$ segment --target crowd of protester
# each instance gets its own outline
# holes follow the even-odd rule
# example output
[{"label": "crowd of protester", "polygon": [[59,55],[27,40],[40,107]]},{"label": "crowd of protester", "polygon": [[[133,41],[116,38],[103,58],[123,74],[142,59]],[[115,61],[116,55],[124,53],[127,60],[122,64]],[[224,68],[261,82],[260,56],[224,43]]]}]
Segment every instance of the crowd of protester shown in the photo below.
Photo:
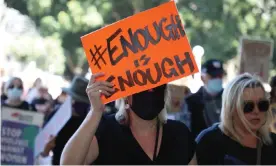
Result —
[{"label": "crowd of protester", "polygon": [[49,93],[47,87],[43,85],[42,80],[38,78],[24,99],[22,97],[24,89],[23,81],[19,78],[13,77],[2,86],[1,102],[2,106],[16,108],[28,111],[39,112],[45,114],[44,127],[67,99],[67,95],[72,97],[72,117],[58,134],[50,138],[41,155],[42,158],[49,156],[53,152],[52,165],[67,164],[79,165],[84,164],[156,164],[206,164],[210,165],[221,164],[236,164],[240,165],[247,164],[276,164],[276,76],[272,77],[270,84],[271,92],[266,92],[262,82],[258,77],[246,73],[238,76],[234,79],[223,89],[222,82],[226,73],[223,68],[223,62],[212,58],[202,65],[201,77],[204,84],[196,93],[191,93],[186,96],[180,109],[181,116],[179,120],[168,120],[165,104],[166,85],[161,86],[126,97],[104,105],[99,98],[101,94],[108,95],[113,92],[113,85],[108,82],[99,82],[96,78],[102,76],[102,72],[95,74],[89,80],[77,75],[72,81],[70,87],[63,88],[61,94],[54,100]]}]

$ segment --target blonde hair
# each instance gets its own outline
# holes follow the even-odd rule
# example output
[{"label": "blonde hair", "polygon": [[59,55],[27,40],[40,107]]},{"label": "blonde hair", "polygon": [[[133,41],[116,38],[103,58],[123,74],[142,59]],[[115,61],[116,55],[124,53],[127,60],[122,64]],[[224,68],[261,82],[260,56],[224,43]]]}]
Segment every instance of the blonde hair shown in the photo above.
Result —
[{"label": "blonde hair", "polygon": [[[128,110],[129,105],[127,104],[126,103],[125,98],[122,98],[115,101],[115,106],[118,110],[119,111],[115,114],[115,118],[117,122],[123,125],[128,125],[129,123],[129,108]],[[161,124],[165,124],[167,121],[167,112],[165,108],[163,108],[163,110],[159,113],[158,118]]]},{"label": "blonde hair", "polygon": [[243,94],[245,89],[248,88],[254,88],[261,87],[265,93],[267,99],[268,98],[267,94],[262,84],[262,83],[258,77],[247,73],[246,73],[236,77],[233,81],[231,81],[225,89],[222,96],[222,103],[221,120],[221,124],[220,126],[223,131],[225,134],[229,134],[239,141],[241,140],[240,136],[237,133],[234,126],[233,115],[235,110],[237,110],[237,113],[241,121],[247,130],[253,135],[262,140],[263,143],[267,144],[271,144],[272,142],[271,138],[270,137],[270,132],[269,128],[272,120],[271,117],[271,112],[268,110],[265,114],[265,116],[266,120],[264,125],[260,128],[258,132],[258,136],[251,130],[249,126],[250,124],[246,119],[244,115],[243,108]]}]

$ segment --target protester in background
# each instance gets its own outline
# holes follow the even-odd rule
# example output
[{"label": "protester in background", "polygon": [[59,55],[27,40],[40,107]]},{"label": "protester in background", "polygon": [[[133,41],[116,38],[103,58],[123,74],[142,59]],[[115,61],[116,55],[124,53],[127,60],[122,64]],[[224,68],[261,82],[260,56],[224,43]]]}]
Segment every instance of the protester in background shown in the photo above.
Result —
[{"label": "protester in background", "polygon": [[5,93],[5,84],[7,83],[3,82],[2,81],[1,92],[1,101],[3,101],[7,99],[7,95]]},{"label": "protester in background", "polygon": [[34,83],[32,87],[33,88],[30,88],[27,95],[26,100],[29,104],[31,104],[33,100],[37,97],[38,97],[39,93],[38,91],[41,86],[42,86],[42,82],[41,78],[37,78]]},{"label": "protester in background", "polygon": [[192,161],[194,165],[196,159],[192,160],[195,152],[195,143],[188,129],[183,123],[166,119],[164,108],[165,85],[160,86],[153,89],[141,92],[128,97],[124,101],[116,115],[103,115],[104,110],[104,106],[101,101],[100,96],[102,94],[109,96],[114,91],[112,83],[101,81],[97,81],[97,78],[103,76],[103,73],[97,73],[91,77],[87,91],[91,105],[91,110],[84,121],[81,126],[68,142],[63,152],[61,160],[61,165],[70,164],[74,165],[87,164],[117,164],[121,165],[126,164],[133,164],[137,165],[144,164],[181,164],[185,165]]},{"label": "protester in background", "polygon": [[272,77],[270,82],[271,90],[270,94],[271,104],[276,103],[276,76]]},{"label": "protester in background", "polygon": [[172,119],[180,121],[184,123],[185,123],[184,118],[185,120],[185,115],[182,110],[183,105],[185,97],[186,97],[191,94],[190,88],[184,85],[180,86],[181,85],[175,85],[171,84],[167,86],[165,106],[166,111],[167,109],[168,114],[171,118]]},{"label": "protester in background", "polygon": [[276,165],[276,135],[269,132],[269,129],[271,121],[271,112],[269,112],[269,100],[261,81],[257,78],[249,74],[243,74],[234,79],[223,92],[222,102],[221,123],[219,124],[215,124],[211,127],[205,130],[198,136],[196,140],[198,144],[196,153],[198,162],[199,164],[210,165],[256,165],[254,164],[272,165]]},{"label": "protester in background", "polygon": [[64,102],[65,102],[67,97],[67,94],[63,89],[61,93],[53,102],[53,105],[52,110],[48,113],[50,114],[46,114],[43,126],[44,127],[51,119],[59,109]]},{"label": "protester in background", "polygon": [[65,145],[70,138],[78,128],[83,121],[89,110],[90,106],[88,97],[85,91],[88,84],[88,80],[83,77],[77,76],[72,80],[72,82],[69,88],[63,88],[63,90],[66,94],[71,96],[72,98],[72,116],[69,120],[61,130],[56,137],[49,139],[49,142],[45,148],[44,152],[42,152],[41,156],[45,157],[49,154],[50,150],[49,151],[50,148],[53,152],[53,157],[52,164],[55,165],[59,165],[60,161],[61,154]]},{"label": "protester in background", "polygon": [[54,101],[54,110],[58,110],[62,104],[66,101],[67,95],[67,94],[63,89],[61,93]]},{"label": "protester in background", "polygon": [[215,123],[219,122],[219,118],[221,110],[221,97],[223,90],[222,84],[222,80],[224,75],[223,63],[219,60],[211,59],[206,62],[206,63],[202,65],[201,78],[204,84],[204,86],[200,88],[197,92],[186,97],[184,104],[182,107],[182,111],[184,115],[182,121],[190,128],[193,135],[195,137],[203,130]]},{"label": "protester in background", "polygon": [[271,128],[272,132],[276,133],[276,76],[272,77],[270,84],[271,88],[270,96],[271,108],[272,113],[273,117],[273,122],[272,120]]},{"label": "protester in background", "polygon": [[33,100],[31,103],[31,105],[33,109],[34,110],[38,112],[45,113],[43,114],[48,114],[51,110],[52,105],[52,101],[53,103],[51,95],[48,92],[48,88],[44,87],[40,87],[39,89],[38,87],[38,94]]},{"label": "protester in background", "polygon": [[21,79],[17,77],[13,77],[7,82],[5,86],[5,90],[4,90],[7,97],[7,99],[5,99],[2,101],[1,102],[3,106],[5,106],[19,109],[26,110],[31,110],[31,108],[27,102],[21,99],[23,92],[23,83]]}]

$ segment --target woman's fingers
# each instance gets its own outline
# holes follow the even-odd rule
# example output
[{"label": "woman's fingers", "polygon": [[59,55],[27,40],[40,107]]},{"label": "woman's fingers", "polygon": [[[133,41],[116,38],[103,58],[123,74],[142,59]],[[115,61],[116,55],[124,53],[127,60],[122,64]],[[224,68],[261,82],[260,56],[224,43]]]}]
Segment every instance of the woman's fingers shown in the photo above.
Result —
[{"label": "woman's fingers", "polygon": [[95,92],[99,90],[105,90],[111,92],[113,92],[114,91],[112,87],[113,87],[113,84],[109,82],[103,81],[98,81],[96,82],[90,86],[88,87],[87,88],[87,92]]},{"label": "woman's fingers", "polygon": [[101,93],[104,91],[110,93],[114,92],[114,89],[112,88],[106,87],[108,86],[97,86],[99,87],[95,88],[95,90]]},{"label": "woman's fingers", "polygon": [[100,72],[99,73],[93,74],[90,79],[86,91],[88,95],[92,97],[93,96],[100,96],[102,94],[106,96],[109,96],[115,91],[113,87],[115,86],[111,83],[110,82],[97,80],[98,77],[104,76],[104,73]]},{"label": "woman's fingers", "polygon": [[106,95],[104,96],[109,96],[112,95],[108,92],[104,90],[101,90],[100,93]]},{"label": "woman's fingers", "polygon": [[95,82],[96,78],[97,78],[105,75],[104,74],[103,72],[101,72],[91,75],[91,78],[90,78],[88,86],[90,86]]},{"label": "woman's fingers", "polygon": [[101,93],[105,95],[110,96],[113,91],[114,93],[114,89],[103,85],[99,85],[95,87],[94,88],[88,89],[88,93],[98,93],[96,94]]},{"label": "woman's fingers", "polygon": [[111,83],[106,81],[101,81],[101,84],[106,86],[108,87],[112,87],[115,86]]},{"label": "woman's fingers", "polygon": [[89,92],[94,91],[95,91],[95,87],[99,86],[101,84],[98,80],[98,82],[96,82],[88,86],[86,90],[87,92],[91,91]]}]

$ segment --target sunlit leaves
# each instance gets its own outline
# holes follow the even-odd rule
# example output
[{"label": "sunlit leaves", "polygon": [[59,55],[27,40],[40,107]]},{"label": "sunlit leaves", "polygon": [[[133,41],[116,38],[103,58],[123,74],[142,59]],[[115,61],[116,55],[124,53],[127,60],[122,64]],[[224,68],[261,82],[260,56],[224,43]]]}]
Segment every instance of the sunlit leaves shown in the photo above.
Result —
[{"label": "sunlit leaves", "polygon": [[28,0],[27,5],[28,10],[31,15],[34,16],[40,15],[40,16],[44,14],[44,13],[48,13],[50,11],[52,3],[53,0]]},{"label": "sunlit leaves", "polygon": [[49,66],[52,66],[52,72],[61,74],[64,70],[64,66],[65,58],[63,55],[63,49],[62,49],[60,41],[50,37],[44,38],[38,37],[23,36],[19,37],[15,40],[14,44],[10,45],[8,49],[10,54],[14,55],[18,60],[25,62],[36,61],[38,66],[42,69],[47,70],[48,72]]},{"label": "sunlit leaves", "polygon": [[85,24],[89,27],[95,27],[100,26],[104,24],[104,21],[100,13],[98,12],[96,7],[94,6],[89,6],[91,7],[87,8],[86,14],[84,15],[82,20],[83,22],[83,24]]},{"label": "sunlit leaves", "polygon": [[247,24],[248,28],[249,28],[253,29],[256,25],[256,20],[252,14],[248,14],[245,16],[245,20]]},{"label": "sunlit leaves", "polygon": [[[197,45],[202,45],[205,50],[205,59],[213,58],[215,57],[226,61],[237,55],[237,51],[240,37],[245,36],[257,36],[261,38],[276,38],[276,0],[215,0],[211,1],[203,0],[179,0],[177,6],[180,16],[184,23],[186,33],[190,41],[192,46]],[[81,36],[92,31],[101,26],[112,23],[116,21],[132,15],[137,11],[142,11],[156,6],[168,0],[26,0],[28,10],[31,16],[36,22],[43,37],[50,37],[62,46],[63,52],[67,52],[66,56],[70,55],[71,59],[75,66],[82,66],[82,63],[85,62],[85,56],[82,49],[80,41]],[[274,51],[274,63],[276,66],[276,51]],[[275,46],[276,49],[276,42],[274,42]]]},{"label": "sunlit leaves", "polygon": [[69,15],[67,15],[69,14],[63,11],[60,11],[57,16],[58,21],[58,25],[59,23],[61,28],[66,30],[69,31],[71,30],[69,29],[71,29],[73,25],[72,26],[72,22]]},{"label": "sunlit leaves", "polygon": [[57,21],[55,17],[51,16],[47,15],[49,16],[45,16],[41,19],[40,26],[40,32],[41,32],[43,36],[48,36],[52,34],[54,32],[59,31],[60,27],[60,23]]}]

